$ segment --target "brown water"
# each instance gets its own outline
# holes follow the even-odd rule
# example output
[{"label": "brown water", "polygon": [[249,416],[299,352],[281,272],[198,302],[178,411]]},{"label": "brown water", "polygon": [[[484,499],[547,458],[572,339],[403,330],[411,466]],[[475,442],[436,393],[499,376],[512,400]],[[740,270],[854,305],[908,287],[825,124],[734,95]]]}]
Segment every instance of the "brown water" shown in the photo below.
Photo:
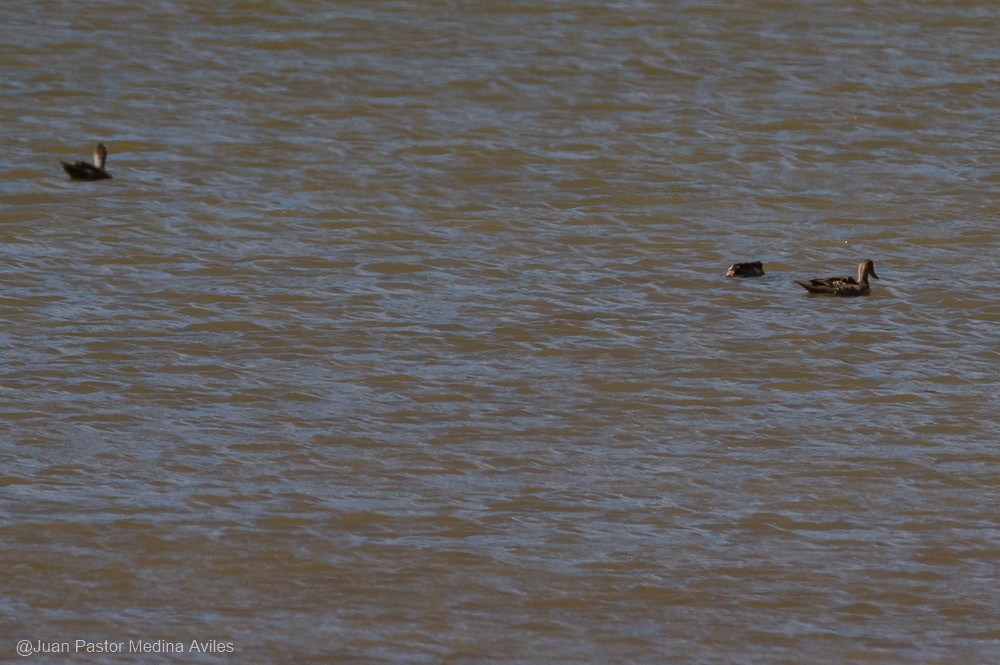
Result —
[{"label": "brown water", "polygon": [[[996,225],[1000,215],[1000,5],[986,2],[888,1],[596,2],[84,2],[15,0],[0,5],[0,117],[4,126],[0,200],[0,431],[0,661],[57,663],[991,663],[1000,660],[1000,403]],[[868,299],[809,298],[791,279],[849,273],[871,257],[881,278]],[[68,182],[56,160],[85,158],[98,139],[109,145],[110,182]],[[762,259],[769,274],[760,280],[725,280],[729,262]],[[184,653],[140,655],[129,652],[129,640],[180,642]],[[125,644],[123,654],[76,653],[76,639]],[[72,652],[17,657],[17,641],[42,649],[67,641]],[[191,654],[193,641],[215,640],[233,653]]]}]

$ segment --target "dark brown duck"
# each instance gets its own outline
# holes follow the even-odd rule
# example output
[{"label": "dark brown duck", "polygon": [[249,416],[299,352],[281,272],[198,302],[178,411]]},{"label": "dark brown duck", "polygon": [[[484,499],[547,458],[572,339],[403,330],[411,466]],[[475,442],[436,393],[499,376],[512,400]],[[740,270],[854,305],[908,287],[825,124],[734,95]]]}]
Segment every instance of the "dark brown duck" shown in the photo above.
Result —
[{"label": "dark brown duck", "polygon": [[66,172],[72,179],[77,180],[93,181],[104,179],[110,179],[113,177],[104,169],[107,157],[107,151],[103,143],[98,143],[93,150],[93,164],[82,161],[78,161],[73,164],[60,160],[63,167]]},{"label": "dark brown duck", "polygon": [[761,261],[734,263],[727,269],[726,277],[736,277],[743,278],[763,276],[765,273],[763,269],[763,265]]},{"label": "dark brown duck", "polygon": [[812,294],[817,294],[844,297],[866,296],[870,293],[869,276],[880,279],[875,272],[873,260],[866,259],[859,264],[857,278],[849,276],[842,277],[819,278],[806,281],[793,280]]}]

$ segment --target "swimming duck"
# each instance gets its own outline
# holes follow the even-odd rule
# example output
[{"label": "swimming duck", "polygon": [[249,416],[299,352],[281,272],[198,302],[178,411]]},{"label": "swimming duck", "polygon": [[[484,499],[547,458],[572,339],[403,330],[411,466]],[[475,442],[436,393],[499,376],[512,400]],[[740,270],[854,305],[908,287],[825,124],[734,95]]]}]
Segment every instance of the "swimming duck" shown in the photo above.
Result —
[{"label": "swimming duck", "polygon": [[736,263],[731,265],[727,270],[726,277],[738,277],[743,278],[764,276],[763,265],[761,261],[752,262]]},{"label": "swimming duck", "polygon": [[873,261],[866,259],[859,264],[857,278],[851,277],[837,277],[814,279],[807,281],[793,280],[811,293],[844,297],[865,296],[870,293],[869,276],[879,279],[875,271]]},{"label": "swimming duck", "polygon": [[92,181],[104,179],[111,179],[111,175],[104,168],[107,156],[107,151],[103,143],[98,143],[93,150],[93,165],[82,161],[78,161],[73,164],[60,160],[63,167],[67,174],[74,180],[81,180]]}]

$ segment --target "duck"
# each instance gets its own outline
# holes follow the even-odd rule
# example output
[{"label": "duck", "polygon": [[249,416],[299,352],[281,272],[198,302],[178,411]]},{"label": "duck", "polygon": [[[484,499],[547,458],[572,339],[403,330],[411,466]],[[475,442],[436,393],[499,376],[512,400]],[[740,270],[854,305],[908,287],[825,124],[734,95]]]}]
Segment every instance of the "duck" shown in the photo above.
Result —
[{"label": "duck", "polygon": [[77,180],[94,181],[104,179],[111,179],[112,177],[104,168],[107,157],[107,150],[103,143],[98,143],[93,150],[93,165],[83,161],[78,161],[73,164],[60,160],[64,169],[71,179]]},{"label": "duck", "polygon": [[763,269],[763,265],[761,261],[734,263],[727,269],[726,277],[737,277],[742,278],[763,276],[765,273]]},{"label": "duck", "polygon": [[859,263],[857,278],[849,276],[843,277],[819,278],[806,281],[793,280],[798,284],[811,293],[816,294],[845,297],[867,296],[870,292],[868,277],[879,278],[875,271],[873,260],[867,259]]}]

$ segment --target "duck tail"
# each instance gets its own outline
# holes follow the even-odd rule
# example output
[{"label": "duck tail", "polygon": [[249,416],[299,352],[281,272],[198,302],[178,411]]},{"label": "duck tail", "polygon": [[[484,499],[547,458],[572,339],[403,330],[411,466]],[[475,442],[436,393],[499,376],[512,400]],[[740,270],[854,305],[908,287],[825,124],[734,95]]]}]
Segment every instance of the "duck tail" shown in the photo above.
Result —
[{"label": "duck tail", "polygon": [[806,282],[803,282],[798,280],[794,280],[792,281],[802,287],[808,291],[812,291],[812,285]]}]

